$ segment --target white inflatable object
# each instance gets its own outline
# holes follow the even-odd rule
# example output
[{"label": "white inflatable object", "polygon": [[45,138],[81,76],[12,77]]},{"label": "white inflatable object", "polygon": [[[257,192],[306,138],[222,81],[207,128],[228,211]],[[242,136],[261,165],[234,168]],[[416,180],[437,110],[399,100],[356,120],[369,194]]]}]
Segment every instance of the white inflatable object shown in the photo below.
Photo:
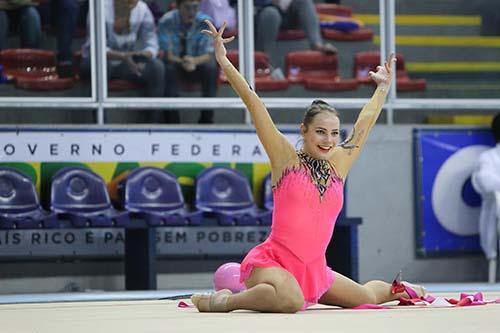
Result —
[{"label": "white inflatable object", "polygon": [[470,178],[478,160],[480,153],[492,147],[484,145],[471,145],[458,150],[445,161],[437,173],[432,190],[432,207],[436,217],[443,228],[452,233],[462,236],[468,236],[478,234],[478,226],[480,207],[470,207],[462,200],[462,189],[466,181]]}]

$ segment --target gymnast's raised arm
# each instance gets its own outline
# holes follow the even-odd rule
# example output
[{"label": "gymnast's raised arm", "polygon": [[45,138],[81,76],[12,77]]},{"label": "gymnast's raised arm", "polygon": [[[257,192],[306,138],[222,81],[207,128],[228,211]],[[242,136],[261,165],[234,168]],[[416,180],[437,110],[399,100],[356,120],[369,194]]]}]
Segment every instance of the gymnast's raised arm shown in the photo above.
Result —
[{"label": "gymnast's raised arm", "polygon": [[396,59],[393,53],[383,66],[377,66],[377,72],[369,72],[370,77],[375,81],[377,87],[371,99],[362,109],[352,130],[345,141],[336,147],[332,155],[332,161],[341,177],[345,179],[352,165],[359,155],[366,142],[369,133],[379,116],[383,106],[391,84],[392,72]]},{"label": "gymnast's raised arm", "polygon": [[232,41],[235,37],[225,38],[222,37],[225,27],[225,23],[218,31],[210,21],[205,21],[210,29],[202,31],[211,36],[214,40],[215,56],[218,63],[222,68],[232,87],[243,101],[250,113],[259,139],[263,145],[266,152],[270,160],[273,171],[277,171],[283,169],[295,153],[294,147],[290,144],[286,138],[275,126],[264,104],[235,67],[231,63],[226,56],[226,49],[224,44]]}]

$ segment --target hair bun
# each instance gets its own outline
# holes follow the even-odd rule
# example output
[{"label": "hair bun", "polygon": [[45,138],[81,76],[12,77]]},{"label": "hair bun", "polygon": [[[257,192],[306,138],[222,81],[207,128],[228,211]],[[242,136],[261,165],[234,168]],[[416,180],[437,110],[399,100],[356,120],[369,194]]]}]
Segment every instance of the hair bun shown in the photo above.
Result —
[{"label": "hair bun", "polygon": [[314,100],[313,100],[311,104],[314,105],[329,105],[328,103],[322,100],[318,99]]}]

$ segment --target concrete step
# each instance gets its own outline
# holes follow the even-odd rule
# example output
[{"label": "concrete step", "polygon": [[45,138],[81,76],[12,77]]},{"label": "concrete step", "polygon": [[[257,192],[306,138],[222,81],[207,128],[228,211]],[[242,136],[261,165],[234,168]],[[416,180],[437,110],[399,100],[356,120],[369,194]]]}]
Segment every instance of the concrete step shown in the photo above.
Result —
[{"label": "concrete step", "polygon": [[[432,15],[396,15],[396,34],[409,35],[417,34],[430,36],[437,35],[447,35],[468,36],[472,35],[475,36],[480,35],[481,31],[482,17],[479,15]],[[375,34],[379,34],[380,19],[379,15],[365,14],[361,14],[353,16],[361,21],[368,27],[374,30]]]}]

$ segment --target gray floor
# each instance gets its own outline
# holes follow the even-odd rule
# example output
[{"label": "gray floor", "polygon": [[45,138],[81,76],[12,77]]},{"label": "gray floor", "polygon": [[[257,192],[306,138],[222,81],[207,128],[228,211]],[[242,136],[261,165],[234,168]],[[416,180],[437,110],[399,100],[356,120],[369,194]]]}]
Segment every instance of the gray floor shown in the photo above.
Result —
[{"label": "gray floor", "polygon": [[[212,289],[173,289],[171,290],[145,291],[95,292],[55,293],[23,294],[0,295],[0,304],[40,303],[71,302],[110,301],[129,301],[148,300],[175,299],[188,298],[188,295],[199,292],[208,292]],[[429,294],[438,293],[482,292],[500,292],[500,283],[493,284],[475,283],[427,283],[424,285]]]}]

